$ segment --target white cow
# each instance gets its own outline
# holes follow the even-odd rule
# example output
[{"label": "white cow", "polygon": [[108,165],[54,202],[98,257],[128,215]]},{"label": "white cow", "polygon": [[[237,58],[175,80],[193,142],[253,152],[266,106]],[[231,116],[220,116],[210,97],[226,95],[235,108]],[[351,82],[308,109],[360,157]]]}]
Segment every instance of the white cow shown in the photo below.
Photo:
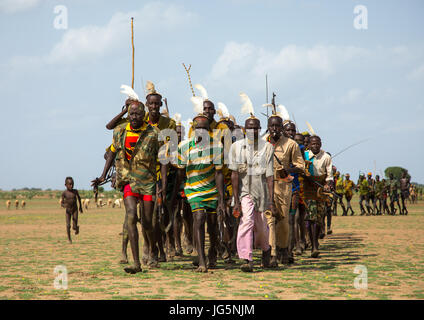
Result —
[{"label": "white cow", "polygon": [[118,207],[121,208],[121,199],[116,199],[113,203],[113,207],[114,209],[116,205]]},{"label": "white cow", "polygon": [[97,205],[96,203],[97,208],[101,208],[103,205],[104,207],[103,200],[101,197],[99,200],[98,198]]},{"label": "white cow", "polygon": [[83,201],[83,205],[86,210],[88,210],[90,202],[90,199],[86,198],[88,199],[84,199]]}]

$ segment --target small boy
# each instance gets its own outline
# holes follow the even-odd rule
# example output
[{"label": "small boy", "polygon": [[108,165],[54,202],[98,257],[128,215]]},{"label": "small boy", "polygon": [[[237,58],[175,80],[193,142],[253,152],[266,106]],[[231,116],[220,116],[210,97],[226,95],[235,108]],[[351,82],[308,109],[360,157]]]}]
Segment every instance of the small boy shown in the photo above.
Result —
[{"label": "small boy", "polygon": [[67,177],[65,180],[65,185],[67,189],[62,194],[61,202],[61,206],[66,209],[66,224],[68,239],[69,243],[73,243],[72,242],[70,234],[71,216],[73,223],[73,230],[75,230],[75,235],[79,234],[78,217],[78,213],[77,198],[79,203],[79,212],[83,213],[80,196],[77,189],[73,189],[74,185],[74,181],[72,177]]}]

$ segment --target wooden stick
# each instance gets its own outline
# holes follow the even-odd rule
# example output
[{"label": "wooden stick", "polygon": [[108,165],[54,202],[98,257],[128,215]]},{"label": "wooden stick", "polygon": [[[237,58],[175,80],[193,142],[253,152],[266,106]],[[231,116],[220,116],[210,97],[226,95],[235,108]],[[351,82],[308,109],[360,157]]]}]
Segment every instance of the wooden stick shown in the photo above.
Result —
[{"label": "wooden stick", "polygon": [[188,68],[186,67],[184,63],[182,63],[184,68],[185,68],[186,72],[188,76],[189,84],[194,98],[195,96],[195,92],[194,92],[191,80],[190,74],[189,72],[191,68],[191,63]]},{"label": "wooden stick", "polygon": [[135,53],[134,42],[134,35],[133,24],[133,20],[134,18],[132,16],[131,21],[131,32],[132,50],[132,87],[134,90],[134,57]]}]

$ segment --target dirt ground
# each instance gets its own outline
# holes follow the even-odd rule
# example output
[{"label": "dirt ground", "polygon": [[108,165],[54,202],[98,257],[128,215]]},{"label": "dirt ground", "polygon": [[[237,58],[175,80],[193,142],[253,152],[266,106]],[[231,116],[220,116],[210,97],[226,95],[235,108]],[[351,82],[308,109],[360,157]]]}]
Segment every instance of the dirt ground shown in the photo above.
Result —
[{"label": "dirt ground", "polygon": [[[409,216],[358,216],[357,200],[353,199],[356,216],[333,216],[333,233],[320,242],[321,255],[319,259],[310,258],[310,251],[297,258],[293,265],[272,270],[260,270],[260,252],[255,250],[255,273],[244,273],[240,271],[240,260],[234,265],[228,266],[219,261],[217,269],[205,274],[193,273],[192,257],[187,255],[162,264],[158,269],[144,269],[141,274],[127,275],[120,264],[121,237],[124,209],[114,209],[106,207],[99,209],[92,207],[79,216],[80,234],[73,237],[73,245],[66,242],[65,211],[59,205],[57,199],[28,199],[26,209],[8,209],[3,205],[0,210],[0,299],[248,299],[424,299],[424,201],[409,206]],[[54,289],[55,275],[54,271],[56,266],[65,266],[68,274],[67,289]],[[367,288],[354,288],[355,278],[364,275],[364,269],[367,273]],[[362,269],[361,274],[354,272]]]}]

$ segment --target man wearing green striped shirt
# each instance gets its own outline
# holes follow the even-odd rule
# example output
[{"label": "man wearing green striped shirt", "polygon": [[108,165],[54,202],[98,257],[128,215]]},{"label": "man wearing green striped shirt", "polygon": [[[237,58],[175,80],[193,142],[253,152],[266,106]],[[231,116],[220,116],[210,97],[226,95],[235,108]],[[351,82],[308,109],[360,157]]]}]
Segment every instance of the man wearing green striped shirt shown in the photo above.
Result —
[{"label": "man wearing green striped shirt", "polygon": [[[213,139],[209,131],[209,122],[207,116],[203,114],[199,114],[193,120],[193,126],[195,129],[195,135],[179,144],[177,166],[181,169],[185,169],[187,178],[184,187],[184,191],[193,212],[193,230],[194,242],[198,255],[198,259],[193,264],[198,265],[197,272],[207,272],[207,268],[213,268],[216,266],[217,254],[217,209],[225,213],[224,198],[224,182],[222,170],[223,166],[223,148],[221,143],[214,144]],[[204,229],[206,220],[207,221],[210,244],[208,252],[208,265],[206,265],[206,261],[204,249],[205,237],[205,233]],[[183,173],[180,171],[180,178]]]}]

